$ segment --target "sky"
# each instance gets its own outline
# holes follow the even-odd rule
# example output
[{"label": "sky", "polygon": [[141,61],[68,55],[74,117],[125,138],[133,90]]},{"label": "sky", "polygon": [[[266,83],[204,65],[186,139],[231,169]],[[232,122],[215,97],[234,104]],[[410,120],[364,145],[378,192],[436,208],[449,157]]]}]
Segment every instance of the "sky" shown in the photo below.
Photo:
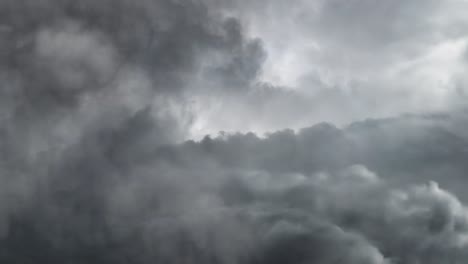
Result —
[{"label": "sky", "polygon": [[0,263],[133,264],[165,263],[184,264],[314,264],[451,264],[468,262],[468,164],[468,110],[465,103],[468,96],[468,0],[256,0],[0,0]]}]

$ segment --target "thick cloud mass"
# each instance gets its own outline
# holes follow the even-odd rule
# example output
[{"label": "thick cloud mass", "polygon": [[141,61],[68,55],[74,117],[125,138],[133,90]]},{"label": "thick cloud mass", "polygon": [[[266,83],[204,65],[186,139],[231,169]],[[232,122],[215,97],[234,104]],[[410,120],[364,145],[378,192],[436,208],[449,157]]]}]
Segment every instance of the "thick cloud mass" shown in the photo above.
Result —
[{"label": "thick cloud mass", "polygon": [[[0,263],[139,264],[155,263],[272,264],[280,263],[433,264],[466,263],[468,259],[468,197],[465,191],[468,153],[467,112],[449,104],[463,99],[465,79],[459,71],[450,72],[451,91],[439,113],[419,102],[436,98],[416,86],[410,93],[404,90],[433,73],[438,73],[437,62],[445,62],[448,70],[466,68],[463,31],[464,20],[455,0],[429,1],[421,6],[414,1],[379,2],[375,1],[298,1],[288,5],[280,1],[238,1],[116,0],[0,0]],[[293,48],[304,45],[316,51],[303,59],[314,64],[286,67],[277,53],[287,39]],[[279,72],[293,84],[268,79]],[[460,54],[464,56],[457,67],[449,63]],[[291,126],[262,135],[258,132]],[[407,94],[423,97],[416,102]],[[392,114],[393,118],[374,118]],[[385,96],[389,103],[379,104]]]}]

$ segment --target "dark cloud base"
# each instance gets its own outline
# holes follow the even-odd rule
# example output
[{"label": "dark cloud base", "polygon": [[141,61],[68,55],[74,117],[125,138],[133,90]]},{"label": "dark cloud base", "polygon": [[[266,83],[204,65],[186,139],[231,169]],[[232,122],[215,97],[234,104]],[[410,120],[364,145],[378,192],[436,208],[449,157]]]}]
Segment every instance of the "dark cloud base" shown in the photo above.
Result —
[{"label": "dark cloud base", "polygon": [[[462,202],[466,198],[460,188],[460,201],[454,194],[439,187],[437,181],[455,191],[464,177],[467,146],[464,136],[453,125],[464,124],[459,116],[412,116],[386,120],[371,120],[340,129],[328,124],[321,124],[296,132],[282,131],[260,138],[253,134],[225,135],[215,138],[145,148],[138,142],[154,132],[145,123],[150,122],[147,115],[139,114],[123,126],[83,136],[81,141],[65,150],[60,157],[46,164],[47,173],[38,171],[11,180],[3,175],[6,186],[2,190],[2,230],[0,259],[5,263],[36,263],[40,261],[52,263],[299,263],[309,262],[330,263],[461,263],[465,260],[468,231],[468,211]],[[448,168],[449,175],[442,168]]]},{"label": "dark cloud base", "polygon": [[198,141],[185,141],[185,132],[195,114],[186,103],[193,95],[238,98],[253,91],[266,54],[259,39],[248,38],[239,20],[226,15],[228,3],[210,4],[204,1],[146,0],[136,1],[0,0],[0,263],[67,263],[71,264],[166,263],[361,263],[377,264],[404,263],[465,263],[468,258],[468,210],[464,205],[468,198],[464,192],[468,150],[465,112],[427,115],[410,115],[387,119],[357,122],[343,128],[324,123],[297,131],[283,130],[261,137],[255,134],[223,134]]}]

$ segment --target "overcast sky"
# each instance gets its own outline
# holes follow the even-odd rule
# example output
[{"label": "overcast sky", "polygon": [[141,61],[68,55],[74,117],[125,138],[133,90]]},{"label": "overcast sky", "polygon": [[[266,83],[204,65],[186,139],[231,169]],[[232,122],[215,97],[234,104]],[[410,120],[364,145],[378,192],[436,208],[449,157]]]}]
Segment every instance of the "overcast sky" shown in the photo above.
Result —
[{"label": "overcast sky", "polygon": [[468,263],[468,163],[468,77],[468,0],[254,0],[0,0],[0,263],[101,264],[153,263],[184,264],[337,264],[449,264]]},{"label": "overcast sky", "polygon": [[[265,131],[288,127],[296,128],[323,121],[345,124],[371,117],[387,117],[405,113],[444,111],[462,107],[465,100],[466,43],[467,19],[465,12],[468,2],[460,0],[434,1],[398,1],[353,0],[349,1],[334,0],[294,1],[239,1],[228,5],[224,10],[225,14],[237,16],[250,37],[260,38],[266,55],[256,81],[268,83],[282,90],[293,91],[294,95],[287,99],[261,98],[262,108],[250,105],[241,107],[231,102],[220,107],[214,103],[206,108],[196,124],[199,130],[214,132],[220,130]],[[252,122],[237,118],[238,107],[250,112]],[[225,121],[223,114],[230,117]]]}]

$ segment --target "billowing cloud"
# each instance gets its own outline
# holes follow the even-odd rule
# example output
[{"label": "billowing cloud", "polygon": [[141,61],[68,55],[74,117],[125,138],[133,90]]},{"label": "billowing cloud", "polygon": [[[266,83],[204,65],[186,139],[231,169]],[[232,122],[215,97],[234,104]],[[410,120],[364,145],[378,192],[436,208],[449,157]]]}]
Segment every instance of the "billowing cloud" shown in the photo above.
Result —
[{"label": "billowing cloud", "polygon": [[257,1],[250,3],[239,1],[113,0],[85,1],[53,0],[0,0],[0,263],[217,263],[221,264],[306,263],[366,263],[370,264],[465,263],[468,258],[468,197],[465,191],[468,149],[467,118],[463,106],[466,60],[464,1],[397,1],[385,3],[374,1]]},{"label": "billowing cloud", "polygon": [[[467,199],[459,185],[463,180],[466,134],[460,128],[464,119],[457,115],[408,116],[390,120],[372,120],[340,129],[328,124],[317,125],[298,132],[282,131],[260,138],[253,134],[222,135],[217,138],[206,138],[199,142],[188,141],[182,144],[155,146],[159,135],[151,128],[158,124],[148,117],[148,112],[141,112],[120,127],[110,128],[83,135],[80,141],[55,157],[43,155],[34,172],[17,172],[21,180],[9,181],[2,193],[2,240],[4,261],[74,261],[90,263],[115,263],[133,261],[140,263],[159,261],[174,263],[296,263],[311,262],[332,263],[340,261],[351,263],[449,263],[466,259],[468,210],[463,203]],[[454,191],[448,191],[438,185],[436,181]]]}]

